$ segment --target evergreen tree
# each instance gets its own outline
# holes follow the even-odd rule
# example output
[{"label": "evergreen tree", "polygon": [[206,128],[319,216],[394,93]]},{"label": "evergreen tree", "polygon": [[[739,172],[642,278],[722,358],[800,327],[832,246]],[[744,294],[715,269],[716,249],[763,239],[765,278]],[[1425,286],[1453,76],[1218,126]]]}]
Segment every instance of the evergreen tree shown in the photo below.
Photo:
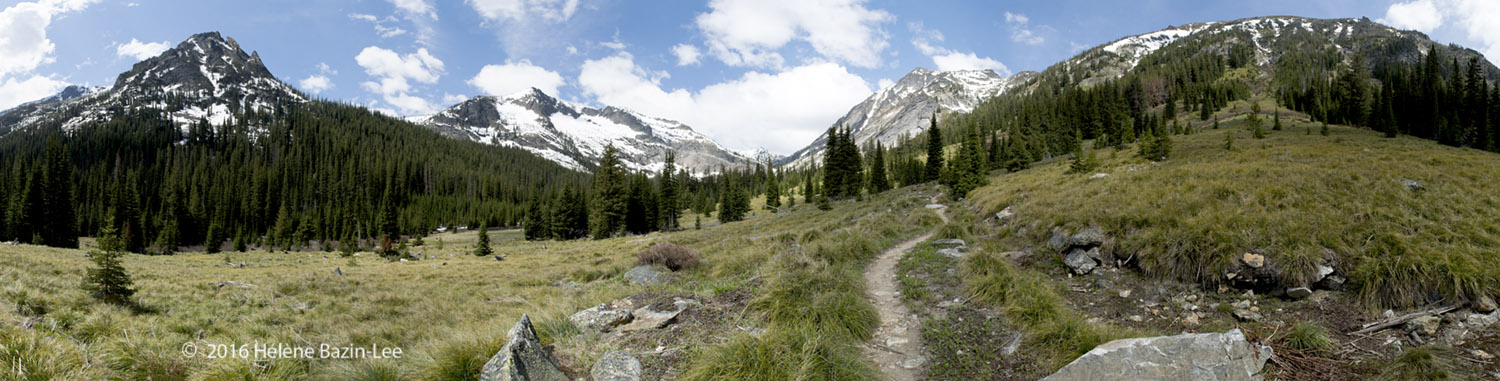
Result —
[{"label": "evergreen tree", "polygon": [[490,241],[488,233],[488,227],[486,223],[481,223],[478,232],[478,239],[474,247],[473,254],[477,256],[488,256],[494,253],[490,245]]},{"label": "evergreen tree", "polygon": [[1226,137],[1224,145],[1224,149],[1230,151],[1234,151],[1234,135],[1233,131],[1230,131],[1225,134]]},{"label": "evergreen tree", "polygon": [[743,220],[744,216],[749,210],[749,197],[748,193],[740,183],[736,176],[730,176],[726,177],[726,184],[721,202],[719,214],[719,220],[723,223],[733,222]]},{"label": "evergreen tree", "polygon": [[930,127],[928,131],[927,156],[925,175],[923,180],[928,182],[932,181],[939,180],[944,166],[943,159],[943,147],[941,134],[938,126],[937,115],[935,112],[930,121]]},{"label": "evergreen tree", "polygon": [[611,144],[606,147],[595,174],[593,189],[594,193],[590,226],[594,239],[603,239],[613,237],[623,228],[626,211],[626,187],[624,169],[619,157],[618,149]]},{"label": "evergreen tree", "polygon": [[552,238],[552,229],[549,210],[545,207],[539,199],[533,199],[528,209],[524,226],[523,234],[526,240],[543,240]]},{"label": "evergreen tree", "polygon": [[581,192],[570,186],[565,188],[552,205],[552,216],[551,220],[552,228],[551,236],[556,239],[563,240],[569,240],[585,238],[589,231],[589,212]]},{"label": "evergreen tree", "polygon": [[1325,121],[1321,123],[1320,134],[1323,136],[1329,136],[1330,133],[1328,123]]},{"label": "evergreen tree", "polygon": [[675,152],[668,151],[666,155],[665,164],[659,179],[661,193],[659,211],[661,222],[661,229],[671,231],[679,228],[679,221],[681,214],[681,209],[678,192],[678,179],[674,177],[676,171],[675,160]]},{"label": "evergreen tree", "polygon": [[52,247],[77,248],[78,244],[72,184],[73,167],[64,146],[56,136],[48,140],[46,151],[45,170],[42,180],[42,193],[32,196],[40,196],[40,214],[33,214],[28,217],[36,219],[40,237],[45,244]]},{"label": "evergreen tree", "polygon": [[98,242],[99,246],[98,250],[91,251],[91,260],[97,267],[88,270],[83,282],[84,288],[91,296],[100,301],[118,305],[128,305],[132,304],[131,298],[135,292],[131,287],[133,283],[128,273],[120,262],[123,246],[114,228],[107,226],[101,229]]},{"label": "evergreen tree", "polygon": [[870,193],[880,193],[892,188],[886,172],[885,150],[878,140],[874,149],[871,155],[870,161],[871,165],[869,186],[870,188]]},{"label": "evergreen tree", "polygon": [[1095,154],[1096,150],[1088,150],[1086,154],[1075,154],[1070,164],[1068,172],[1071,173],[1086,173],[1095,170],[1100,164],[1100,163]]},{"label": "evergreen tree", "polygon": [[781,205],[781,189],[780,180],[772,164],[768,162],[767,167],[771,169],[768,172],[768,178],[765,186],[766,202],[767,208],[771,210],[778,210]]},{"label": "evergreen tree", "polygon": [[1272,128],[1273,131],[1282,131],[1282,125],[1280,117],[1279,109],[1278,107],[1275,111],[1273,127]]}]

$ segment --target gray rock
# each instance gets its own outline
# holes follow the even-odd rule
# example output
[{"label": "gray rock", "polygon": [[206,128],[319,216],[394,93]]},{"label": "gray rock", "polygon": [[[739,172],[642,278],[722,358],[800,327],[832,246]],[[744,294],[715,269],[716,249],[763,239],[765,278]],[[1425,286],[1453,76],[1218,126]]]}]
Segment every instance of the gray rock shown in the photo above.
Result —
[{"label": "gray rock", "polygon": [[543,346],[539,340],[528,316],[524,315],[508,333],[506,344],[483,366],[480,381],[554,381],[568,381],[567,376],[561,371],[557,361]]},{"label": "gray rock", "polygon": [[1206,333],[1116,340],[1100,345],[1043,380],[1061,381],[1070,380],[1260,380],[1259,374],[1267,361],[1272,357],[1272,350],[1267,346],[1250,343],[1239,329],[1234,329],[1224,333]]},{"label": "gray rock", "polygon": [[942,209],[946,208],[946,206],[941,204],[928,204],[924,207],[927,209]]},{"label": "gray rock", "polygon": [[1099,251],[1097,247],[1087,250],[1075,248],[1064,257],[1064,262],[1076,275],[1084,275],[1089,273],[1098,266]]},{"label": "gray rock", "polygon": [[1432,335],[1436,333],[1440,327],[1442,319],[1437,316],[1423,316],[1406,322],[1404,329],[1408,332],[1414,332],[1423,335]]},{"label": "gray rock", "polygon": [[1318,280],[1324,279],[1333,274],[1336,271],[1333,267],[1325,265],[1317,265],[1317,269],[1318,273],[1315,278]]},{"label": "gray rock", "polygon": [[628,283],[636,285],[651,286],[660,284],[665,282],[666,276],[660,271],[650,266],[637,266],[631,269],[623,275]]},{"label": "gray rock", "polygon": [[1067,243],[1069,246],[1086,248],[1091,247],[1096,247],[1103,244],[1105,236],[1101,229],[1097,227],[1089,227],[1070,237]]},{"label": "gray rock", "polygon": [[590,373],[594,381],[638,381],[642,379],[643,368],[640,361],[626,352],[617,350],[610,350],[603,354],[593,367]]},{"label": "gray rock", "polygon": [[1335,275],[1329,275],[1318,282],[1316,286],[1323,289],[1338,291],[1343,290],[1346,280],[1343,276]]},{"label": "gray rock", "polygon": [[1307,287],[1293,287],[1286,290],[1286,294],[1289,298],[1296,299],[1302,299],[1307,297],[1311,295],[1312,291]]},{"label": "gray rock", "polygon": [[996,220],[1003,220],[1015,214],[1012,209],[1013,208],[1008,206],[1001,211],[996,213],[995,216]]},{"label": "gray rock", "polygon": [[1497,310],[1497,303],[1490,295],[1483,295],[1478,300],[1473,303],[1473,309],[1478,312],[1487,313]]},{"label": "gray rock", "polygon": [[938,254],[951,258],[961,258],[967,254],[967,250],[963,247],[958,247],[956,248],[944,248],[937,251]]},{"label": "gray rock", "polygon": [[933,246],[948,247],[962,247],[966,246],[965,240],[957,239],[940,239],[932,242]]},{"label": "gray rock", "polygon": [[663,309],[658,309],[648,305],[637,309],[632,312],[634,320],[628,324],[618,327],[618,332],[653,329],[661,328],[669,324],[680,314],[690,306],[699,304],[695,301],[682,299],[679,298],[674,300],[673,306]]},{"label": "gray rock", "polygon": [[585,332],[602,333],[609,332],[616,327],[630,322],[633,316],[630,311],[626,310],[615,309],[609,304],[601,304],[594,307],[580,311],[570,316],[569,319],[576,327]]},{"label": "gray rock", "polygon": [[1423,185],[1416,181],[1408,179],[1400,179],[1401,183],[1406,186],[1409,190],[1414,191],[1420,191],[1425,189]]},{"label": "gray rock", "polygon": [[1473,329],[1478,329],[1486,327],[1500,321],[1500,312],[1494,312],[1487,314],[1473,313],[1468,315],[1463,323]]},{"label": "gray rock", "polygon": [[1050,237],[1046,244],[1048,248],[1060,250],[1067,246],[1068,237],[1060,228],[1054,228]]},{"label": "gray rock", "polygon": [[1264,317],[1258,313],[1253,311],[1241,309],[1242,310],[1237,310],[1233,313],[1236,318],[1243,321],[1261,321]]}]

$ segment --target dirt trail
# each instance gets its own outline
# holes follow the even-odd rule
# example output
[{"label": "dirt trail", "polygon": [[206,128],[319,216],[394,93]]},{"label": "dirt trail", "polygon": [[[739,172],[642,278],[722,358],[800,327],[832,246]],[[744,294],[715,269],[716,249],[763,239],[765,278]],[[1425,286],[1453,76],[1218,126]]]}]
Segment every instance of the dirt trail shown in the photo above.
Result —
[{"label": "dirt trail", "polygon": [[[928,360],[921,338],[921,319],[910,312],[903,302],[896,270],[898,262],[919,243],[928,240],[934,235],[934,231],[900,243],[882,252],[864,272],[869,297],[878,310],[880,325],[870,343],[866,345],[864,351],[866,358],[872,361],[890,380],[916,380],[921,368]],[[949,220],[944,213],[945,207],[931,208],[946,224]]]}]

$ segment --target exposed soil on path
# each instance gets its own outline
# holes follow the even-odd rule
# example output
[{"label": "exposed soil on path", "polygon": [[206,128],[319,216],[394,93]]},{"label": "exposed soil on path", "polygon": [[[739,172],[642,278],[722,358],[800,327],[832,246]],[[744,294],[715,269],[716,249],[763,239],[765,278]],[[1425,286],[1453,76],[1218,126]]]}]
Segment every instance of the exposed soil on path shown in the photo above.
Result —
[{"label": "exposed soil on path", "polygon": [[[919,243],[928,240],[934,235],[935,230],[895,245],[880,253],[864,272],[869,297],[878,310],[880,325],[870,343],[865,346],[865,356],[873,363],[891,380],[916,380],[928,359],[921,338],[922,320],[911,312],[903,302],[900,290],[901,283],[898,277],[897,266],[901,259]],[[931,208],[946,224],[949,220],[944,213],[945,207]]]}]

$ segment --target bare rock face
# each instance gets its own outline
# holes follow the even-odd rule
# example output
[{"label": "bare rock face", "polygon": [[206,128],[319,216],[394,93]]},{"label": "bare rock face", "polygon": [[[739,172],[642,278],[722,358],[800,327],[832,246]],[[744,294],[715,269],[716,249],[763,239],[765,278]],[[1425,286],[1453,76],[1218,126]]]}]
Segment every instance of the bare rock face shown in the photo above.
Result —
[{"label": "bare rock face", "polygon": [[482,369],[480,381],[567,381],[568,377],[561,371],[559,363],[542,345],[528,316],[524,315],[508,333],[505,346],[490,359]]},{"label": "bare rock face", "polygon": [[1260,371],[1272,355],[1271,349],[1263,345],[1250,343],[1238,328],[1224,333],[1208,333],[1115,340],[1097,347],[1043,380],[1059,381],[1070,380],[1260,380]]}]

